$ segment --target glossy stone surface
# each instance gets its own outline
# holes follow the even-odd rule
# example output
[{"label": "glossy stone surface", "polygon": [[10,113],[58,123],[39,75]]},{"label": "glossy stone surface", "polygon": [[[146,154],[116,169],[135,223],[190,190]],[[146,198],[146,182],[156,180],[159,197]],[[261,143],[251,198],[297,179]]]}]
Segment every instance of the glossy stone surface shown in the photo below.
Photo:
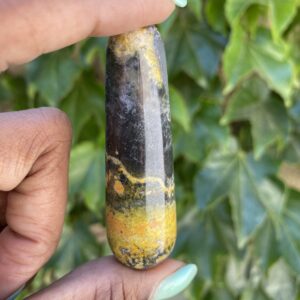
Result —
[{"label": "glossy stone surface", "polygon": [[107,53],[106,102],[107,129],[106,156],[106,214],[108,238],[112,250],[117,259],[124,264],[135,269],[145,269],[153,266],[167,258],[173,248],[176,237],[176,208],[174,194],[174,187],[172,145],[167,74],[164,48],[159,33],[155,27],[149,27],[144,29],[110,38]]}]

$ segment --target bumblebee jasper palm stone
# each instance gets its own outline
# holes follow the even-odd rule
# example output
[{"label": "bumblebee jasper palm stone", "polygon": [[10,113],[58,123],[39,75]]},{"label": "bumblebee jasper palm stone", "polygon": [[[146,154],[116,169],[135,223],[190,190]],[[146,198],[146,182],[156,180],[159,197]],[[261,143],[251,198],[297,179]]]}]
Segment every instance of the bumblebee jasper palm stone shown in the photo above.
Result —
[{"label": "bumblebee jasper palm stone", "polygon": [[116,258],[125,265],[137,269],[144,269],[154,266],[168,257],[174,245],[176,237],[176,208],[174,196],[174,185],[171,130],[167,75],[164,47],[156,27],[149,27],[144,29],[110,38],[107,53],[106,99],[107,132],[106,151],[106,214],[108,238],[112,250]]}]

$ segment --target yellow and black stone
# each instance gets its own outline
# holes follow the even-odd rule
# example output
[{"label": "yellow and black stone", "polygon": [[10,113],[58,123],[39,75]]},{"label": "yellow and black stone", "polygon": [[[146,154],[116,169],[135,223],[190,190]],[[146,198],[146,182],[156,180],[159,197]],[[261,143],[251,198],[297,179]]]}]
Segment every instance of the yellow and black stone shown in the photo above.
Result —
[{"label": "yellow and black stone", "polygon": [[145,269],[154,266],[168,257],[173,248],[176,237],[176,207],[175,203],[171,130],[170,125],[170,114],[167,73],[164,47],[159,32],[153,26],[110,38],[107,53],[106,96],[107,135],[106,148],[106,214],[108,238],[112,250],[116,258],[125,265],[137,269]]}]

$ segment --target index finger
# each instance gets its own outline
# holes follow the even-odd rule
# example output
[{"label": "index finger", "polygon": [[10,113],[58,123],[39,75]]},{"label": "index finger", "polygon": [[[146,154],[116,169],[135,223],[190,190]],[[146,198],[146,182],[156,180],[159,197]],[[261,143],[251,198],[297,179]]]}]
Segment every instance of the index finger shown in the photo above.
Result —
[{"label": "index finger", "polygon": [[68,162],[71,137],[71,130],[69,122],[63,113],[55,109],[48,108],[9,113],[0,113],[0,192],[6,192],[5,222],[6,226],[0,233],[0,299],[6,297],[29,280],[48,259],[54,251],[59,239],[63,224],[67,196]]},{"label": "index finger", "polygon": [[56,50],[72,44],[92,35],[113,35],[132,30],[144,26],[161,22],[168,17],[174,8],[173,0],[87,0],[83,1],[79,0],[67,0],[63,1],[57,0],[30,0],[26,1],[18,0],[0,0],[0,71],[5,70],[9,65],[22,64],[29,61],[42,54]]}]

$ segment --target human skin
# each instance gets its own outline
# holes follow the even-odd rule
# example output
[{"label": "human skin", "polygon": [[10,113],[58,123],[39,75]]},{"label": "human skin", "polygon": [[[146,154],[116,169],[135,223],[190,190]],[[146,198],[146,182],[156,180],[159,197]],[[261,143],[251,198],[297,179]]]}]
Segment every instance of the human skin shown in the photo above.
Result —
[{"label": "human skin", "polygon": [[[66,115],[58,110],[50,107],[18,112],[0,113],[0,279],[0,299],[4,299],[32,278],[51,256],[55,250],[61,235],[67,198],[69,152],[71,141],[71,126]],[[0,71],[4,71],[10,66],[22,64],[30,61],[42,54],[60,49],[90,36],[114,35],[147,25],[161,22],[169,16],[175,7],[171,0],[88,0],[84,1],[74,0],[26,0],[0,0]],[[134,271],[119,264],[110,256],[89,263],[79,268],[46,289],[28,298],[31,299],[148,299],[161,280],[183,265],[180,261],[168,260],[156,268],[146,271]]]}]

